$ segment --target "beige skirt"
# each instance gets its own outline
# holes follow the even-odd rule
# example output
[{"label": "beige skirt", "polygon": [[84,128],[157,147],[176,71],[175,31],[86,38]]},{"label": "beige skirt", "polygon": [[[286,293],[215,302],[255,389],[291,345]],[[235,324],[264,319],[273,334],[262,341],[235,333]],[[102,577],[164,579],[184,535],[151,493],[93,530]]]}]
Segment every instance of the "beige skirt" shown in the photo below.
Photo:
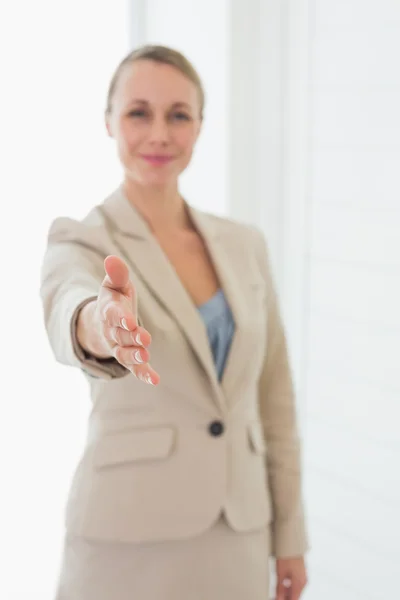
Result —
[{"label": "beige skirt", "polygon": [[240,533],[234,532],[222,517],[213,527],[200,535],[186,540],[139,544],[114,543],[91,541],[82,538],[67,536],[65,540],[56,600],[269,600],[269,556],[270,552],[269,533],[267,529],[254,532]]}]

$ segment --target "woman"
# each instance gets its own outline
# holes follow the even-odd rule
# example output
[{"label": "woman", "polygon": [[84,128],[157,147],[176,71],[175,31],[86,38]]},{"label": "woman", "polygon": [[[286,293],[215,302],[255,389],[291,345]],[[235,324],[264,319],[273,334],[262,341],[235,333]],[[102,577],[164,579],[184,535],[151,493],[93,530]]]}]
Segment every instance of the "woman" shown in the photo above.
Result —
[{"label": "woman", "polygon": [[206,214],[189,206],[179,193],[178,177],[188,165],[202,125],[204,93],[196,71],[181,54],[168,48],[147,46],[130,53],[119,66],[110,85],[106,114],[107,133],[115,140],[124,175],[122,186],[81,221],[59,217],[51,226],[42,271],[41,291],[47,332],[57,361],[80,367],[88,376],[93,404],[84,454],[75,472],[66,512],[67,530],[57,600],[266,600],[269,596],[269,556],[276,556],[278,600],[298,600],[306,582],[304,556],[307,546],[302,507],[299,446],[286,345],[262,235],[255,228]]}]

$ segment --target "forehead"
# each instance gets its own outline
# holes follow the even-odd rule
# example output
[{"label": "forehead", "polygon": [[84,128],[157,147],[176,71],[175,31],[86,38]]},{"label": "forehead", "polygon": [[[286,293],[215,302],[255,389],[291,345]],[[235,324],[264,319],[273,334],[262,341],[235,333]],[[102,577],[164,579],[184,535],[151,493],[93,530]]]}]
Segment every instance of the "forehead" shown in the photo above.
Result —
[{"label": "forehead", "polygon": [[144,100],[152,104],[173,104],[177,102],[183,102],[194,106],[198,104],[198,93],[195,84],[176,68],[170,65],[162,64],[147,60],[141,60],[125,67],[120,76],[116,88],[114,97],[117,103],[123,105],[133,102],[136,99]]}]

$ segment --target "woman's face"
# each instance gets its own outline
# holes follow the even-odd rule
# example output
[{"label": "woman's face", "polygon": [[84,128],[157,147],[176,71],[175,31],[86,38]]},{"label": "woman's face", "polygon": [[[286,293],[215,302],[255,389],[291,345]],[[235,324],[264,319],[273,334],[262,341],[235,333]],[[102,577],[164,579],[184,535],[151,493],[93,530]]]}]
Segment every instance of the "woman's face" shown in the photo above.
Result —
[{"label": "woman's face", "polygon": [[132,179],[143,185],[165,186],[175,183],[179,175],[190,162],[194,146],[199,134],[201,125],[199,97],[197,87],[178,70],[171,66],[148,60],[139,60],[123,70],[117,83],[112,102],[112,112],[107,118],[107,131],[116,141],[118,153],[127,178]]}]

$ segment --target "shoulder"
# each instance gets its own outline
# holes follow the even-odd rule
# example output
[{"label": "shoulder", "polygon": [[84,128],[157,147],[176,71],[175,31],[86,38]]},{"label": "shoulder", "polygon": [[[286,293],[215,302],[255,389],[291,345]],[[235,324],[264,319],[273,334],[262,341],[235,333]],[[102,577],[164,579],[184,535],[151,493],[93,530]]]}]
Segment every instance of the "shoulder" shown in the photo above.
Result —
[{"label": "shoulder", "polygon": [[205,212],[201,212],[201,216],[202,222],[207,228],[210,231],[224,243],[245,248],[248,253],[252,255],[261,266],[262,270],[269,268],[269,252],[267,240],[261,228],[255,225],[242,222],[230,217],[224,217]]},{"label": "shoulder", "polygon": [[253,224],[244,223],[229,217],[222,217],[210,213],[202,212],[202,223],[221,240],[222,244],[225,243],[228,248],[239,248],[245,252],[250,263],[256,264],[265,279],[270,281],[272,277],[272,270],[268,243],[264,233],[261,228]]},{"label": "shoulder", "polygon": [[66,216],[59,216],[51,222],[48,229],[47,240],[49,245],[67,243],[79,244],[85,246],[101,251],[105,240],[105,231],[104,220],[100,208],[101,204],[92,207],[83,218],[77,219]]}]

